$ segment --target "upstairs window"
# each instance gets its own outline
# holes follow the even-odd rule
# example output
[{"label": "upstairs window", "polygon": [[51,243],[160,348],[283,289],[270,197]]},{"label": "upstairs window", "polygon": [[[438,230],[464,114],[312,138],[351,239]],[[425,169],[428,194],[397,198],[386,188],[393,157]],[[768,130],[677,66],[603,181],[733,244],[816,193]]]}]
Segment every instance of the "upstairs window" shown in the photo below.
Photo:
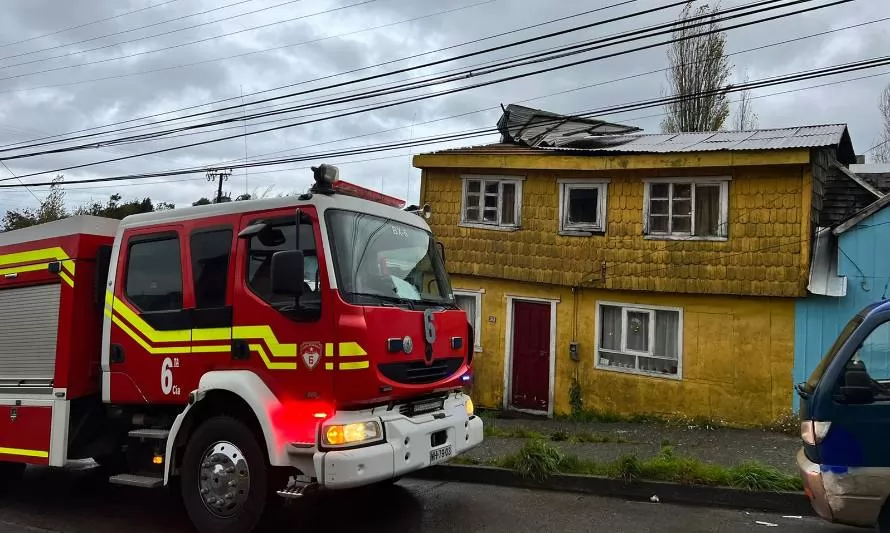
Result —
[{"label": "upstairs window", "polygon": [[727,237],[728,180],[654,180],[646,183],[646,197],[645,230],[648,235],[655,237],[674,237],[722,240]]},{"label": "upstairs window", "polygon": [[602,181],[596,181],[560,180],[560,233],[574,235],[588,235],[594,232],[605,232],[607,183]]},{"label": "upstairs window", "polygon": [[467,225],[478,225],[505,228],[517,228],[520,223],[520,209],[521,203],[522,181],[517,178],[510,178],[481,176],[464,178],[463,195],[463,204],[461,222]]}]

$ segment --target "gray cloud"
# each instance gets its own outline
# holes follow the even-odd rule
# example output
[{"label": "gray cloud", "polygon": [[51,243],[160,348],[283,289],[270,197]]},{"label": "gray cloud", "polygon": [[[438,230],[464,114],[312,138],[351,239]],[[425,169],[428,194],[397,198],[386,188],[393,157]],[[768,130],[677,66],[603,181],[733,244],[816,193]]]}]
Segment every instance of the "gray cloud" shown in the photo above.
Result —
[{"label": "gray cloud", "polygon": [[[233,7],[116,36],[0,61],[0,77],[26,75],[0,81],[0,145],[228,98],[235,100],[198,110],[237,104],[239,96],[288,84],[301,84],[285,91],[296,91],[410,66],[658,5],[658,0],[645,0],[583,17],[319,82],[306,81],[464,42],[594,8],[596,4],[575,0],[549,3],[524,0],[442,0],[434,3],[405,0],[380,0],[196,44],[119,60],[113,58],[211,37],[357,3],[362,0],[306,0],[254,14],[135,42],[127,41],[278,4],[284,0],[255,0]],[[665,79],[663,72],[617,82],[612,80],[666,67],[663,47],[514,81],[373,112],[247,137],[246,156],[312,153],[494,126],[499,105],[531,99],[527,104],[561,112],[576,112],[660,96]],[[148,0],[76,0],[60,3],[49,0],[10,3],[0,21],[0,58],[20,54],[151,24],[218,7],[233,0],[178,1],[131,15],[15,45],[2,45],[149,5]],[[876,112],[878,94],[890,77],[883,76],[776,96],[768,94],[882,72],[877,70],[755,91],[754,105],[762,128],[821,123],[847,123],[859,153],[875,144],[881,124]],[[737,71],[755,79],[883,55],[889,45],[884,22],[730,57]],[[733,31],[728,34],[728,50],[733,52],[884,17],[886,12],[883,0],[859,0],[855,3]],[[342,178],[416,201],[420,174],[410,166],[410,154],[435,148],[495,141],[492,137],[329,160],[342,165]],[[88,179],[117,174],[151,172],[245,158],[245,138],[65,172],[66,179]],[[126,196],[186,204],[213,191],[202,175],[135,183],[68,186],[67,198],[72,205],[120,192]],[[240,127],[164,140],[8,162],[15,173],[24,174],[241,133]],[[480,63],[672,20],[677,9],[363,84],[371,85]],[[310,162],[236,172],[226,187],[235,194],[272,187],[277,193],[307,188]],[[658,132],[661,108],[602,117]],[[0,211],[34,205],[34,197],[25,190],[0,191]],[[528,67],[407,94],[423,94],[525,71]],[[8,65],[113,44],[107,49],[13,67]],[[288,119],[275,124],[248,126],[247,132],[296,120],[315,110],[262,120]],[[286,92],[275,91],[245,98],[246,102]],[[32,75],[27,74],[69,65],[73,68]]]}]

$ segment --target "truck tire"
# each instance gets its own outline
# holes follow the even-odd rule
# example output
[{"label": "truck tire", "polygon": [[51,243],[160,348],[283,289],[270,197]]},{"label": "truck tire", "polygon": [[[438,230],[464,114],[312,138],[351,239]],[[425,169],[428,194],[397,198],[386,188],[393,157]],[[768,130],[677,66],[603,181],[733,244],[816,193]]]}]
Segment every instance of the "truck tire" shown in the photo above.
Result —
[{"label": "truck tire", "polygon": [[240,420],[226,416],[217,416],[202,423],[190,437],[182,460],[180,486],[182,501],[192,522],[201,533],[248,533],[254,530],[264,516],[270,497],[269,470],[264,451],[253,431]]}]

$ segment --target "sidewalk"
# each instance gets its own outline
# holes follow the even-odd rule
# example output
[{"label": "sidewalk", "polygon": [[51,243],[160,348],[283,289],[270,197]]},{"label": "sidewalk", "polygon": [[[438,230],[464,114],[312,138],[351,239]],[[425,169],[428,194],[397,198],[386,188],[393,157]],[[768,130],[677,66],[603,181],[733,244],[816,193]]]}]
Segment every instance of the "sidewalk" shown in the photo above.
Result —
[{"label": "sidewalk", "polygon": [[564,420],[499,418],[497,413],[487,412],[482,414],[485,422],[485,438],[482,444],[461,456],[466,460],[475,460],[484,464],[517,453],[532,436],[543,437],[566,454],[597,462],[613,462],[624,456],[633,454],[642,460],[656,457],[665,446],[670,446],[676,454],[698,460],[704,463],[730,467],[748,461],[770,466],[792,475],[796,474],[795,455],[800,445],[800,438],[785,434],[763,430],[747,430],[676,425],[657,422],[636,423],[626,422],[577,422]]}]

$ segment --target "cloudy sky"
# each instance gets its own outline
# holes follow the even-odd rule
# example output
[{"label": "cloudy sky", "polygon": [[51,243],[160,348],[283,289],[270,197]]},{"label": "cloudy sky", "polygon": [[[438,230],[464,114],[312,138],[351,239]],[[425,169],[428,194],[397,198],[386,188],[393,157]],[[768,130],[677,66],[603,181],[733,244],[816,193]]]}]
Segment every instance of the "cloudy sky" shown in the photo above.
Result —
[{"label": "cloudy sky", "polygon": [[[549,24],[539,24],[606,6],[607,0],[436,0],[49,0],[7,0],[0,26],[0,146],[126,121],[121,127],[146,126],[155,121],[325,86],[421,64],[663,5],[660,0],[642,0]],[[228,161],[308,154],[494,127],[502,104],[518,103],[568,114],[662,96],[665,72],[641,75],[667,66],[663,47],[380,110],[243,137],[245,132],[330,116],[339,110],[441,91],[628,48],[623,45],[556,61],[373,99],[289,113],[197,131],[178,133],[179,137],[5,161],[15,175],[35,173],[235,135],[234,139],[62,172],[68,181],[207,165]],[[857,0],[841,5],[728,32],[728,48],[736,74],[753,80],[881,56],[889,49],[887,0]],[[760,128],[829,123],[848,123],[857,154],[876,144],[882,124],[876,110],[880,91],[890,80],[890,67],[756,90],[754,104]],[[245,192],[273,194],[305,190],[311,178],[308,166],[324,162],[339,164],[342,178],[414,202],[418,197],[419,172],[411,167],[411,154],[435,148],[497,141],[496,135],[457,142],[236,171],[225,187],[234,196]],[[452,62],[374,80],[162,125],[176,126],[314,101],[335,93],[351,94],[364,87],[429,75],[674,20],[680,10],[674,8]],[[71,207],[119,192],[127,199],[147,197],[184,206],[215,191],[201,174],[121,183],[66,186],[67,200]],[[46,187],[0,190],[0,212],[34,206],[46,193]],[[659,132],[661,108],[599,117]],[[836,32],[753,51],[749,49],[832,30]],[[873,77],[778,95],[773,93],[862,77]],[[473,43],[469,42],[533,25],[541,26]],[[157,131],[160,125],[130,129],[127,134]],[[25,178],[26,182],[47,181],[54,173]],[[723,0],[724,9],[741,5],[745,0]],[[815,0],[793,8],[824,4],[830,0]],[[122,131],[90,140],[121,137]],[[11,176],[0,166],[0,180]],[[854,29],[840,28],[872,22]]]}]

